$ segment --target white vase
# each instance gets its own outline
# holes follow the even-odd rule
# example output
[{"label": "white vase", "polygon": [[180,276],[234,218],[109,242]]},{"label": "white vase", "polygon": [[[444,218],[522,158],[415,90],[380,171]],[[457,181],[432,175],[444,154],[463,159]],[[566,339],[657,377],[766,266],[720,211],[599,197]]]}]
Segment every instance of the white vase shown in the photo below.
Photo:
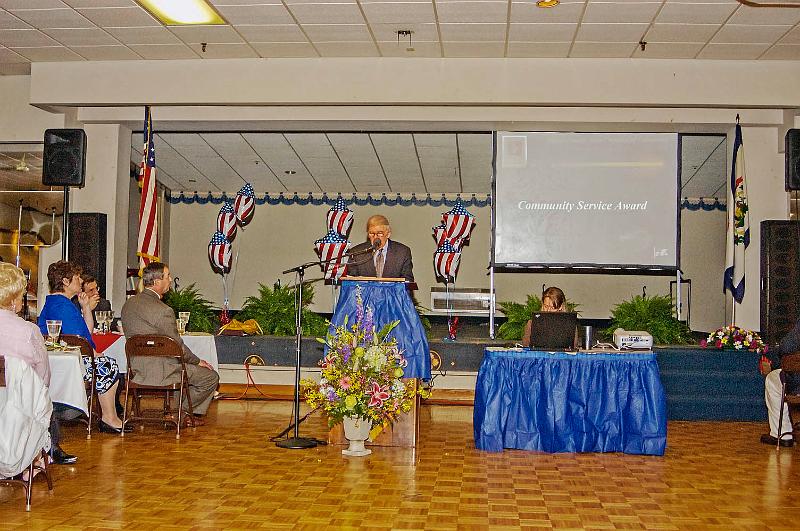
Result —
[{"label": "white vase", "polygon": [[369,437],[369,432],[371,428],[371,422],[357,417],[344,417],[343,421],[344,433],[349,442],[349,447],[342,450],[342,455],[353,456],[365,456],[371,454],[371,450],[365,447],[365,443]]}]

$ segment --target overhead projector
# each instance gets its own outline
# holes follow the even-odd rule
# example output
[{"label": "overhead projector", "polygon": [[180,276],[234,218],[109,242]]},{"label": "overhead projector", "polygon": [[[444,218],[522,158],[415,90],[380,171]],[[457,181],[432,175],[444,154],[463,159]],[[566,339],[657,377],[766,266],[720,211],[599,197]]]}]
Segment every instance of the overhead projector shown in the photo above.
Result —
[{"label": "overhead projector", "polygon": [[653,347],[653,338],[651,334],[645,331],[627,331],[621,328],[617,328],[613,334],[613,341],[617,348],[622,349],[648,349]]}]

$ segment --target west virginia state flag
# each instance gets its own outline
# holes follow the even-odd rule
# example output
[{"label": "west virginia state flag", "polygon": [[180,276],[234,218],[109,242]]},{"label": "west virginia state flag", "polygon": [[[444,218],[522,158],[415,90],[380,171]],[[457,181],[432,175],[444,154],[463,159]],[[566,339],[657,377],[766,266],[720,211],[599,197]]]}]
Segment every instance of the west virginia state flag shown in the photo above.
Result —
[{"label": "west virginia state flag", "polygon": [[730,290],[735,301],[741,304],[745,293],[745,252],[750,242],[750,234],[749,217],[745,178],[745,162],[741,126],[737,123],[735,131],[735,140],[733,149],[732,168],[730,187],[730,195],[728,199],[727,247],[726,252],[726,268],[724,274],[724,285],[723,290]]}]

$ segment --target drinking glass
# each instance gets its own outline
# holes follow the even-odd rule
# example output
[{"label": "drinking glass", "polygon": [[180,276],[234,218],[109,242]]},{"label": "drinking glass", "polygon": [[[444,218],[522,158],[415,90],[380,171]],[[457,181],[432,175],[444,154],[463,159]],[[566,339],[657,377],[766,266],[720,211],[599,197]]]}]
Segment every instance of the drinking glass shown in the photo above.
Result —
[{"label": "drinking glass", "polygon": [[62,320],[47,320],[46,322],[48,338],[48,342],[55,344],[58,340],[61,331],[62,325]]},{"label": "drinking glass", "polygon": [[188,311],[184,311],[182,312],[178,312],[178,317],[184,321],[184,326],[188,326],[189,321],[190,317],[190,312]]},{"label": "drinking glass", "polygon": [[99,311],[95,313],[98,323],[100,327],[100,333],[104,334],[107,333],[107,324],[109,320],[109,313],[111,312],[105,311]]},{"label": "drinking glass", "polygon": [[180,318],[176,319],[176,323],[178,331],[181,335],[185,333],[186,322],[183,319]]}]

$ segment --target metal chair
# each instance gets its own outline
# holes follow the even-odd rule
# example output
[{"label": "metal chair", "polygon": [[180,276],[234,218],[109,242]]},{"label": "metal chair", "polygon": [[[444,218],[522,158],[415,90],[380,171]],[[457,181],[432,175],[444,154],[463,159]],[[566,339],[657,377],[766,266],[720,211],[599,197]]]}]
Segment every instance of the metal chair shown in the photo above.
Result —
[{"label": "metal chair", "polygon": [[[176,424],[176,439],[180,439],[181,428],[183,417],[183,402],[185,397],[187,404],[189,417],[194,428],[194,417],[193,408],[188,390],[188,375],[183,357],[182,347],[172,338],[162,335],[138,335],[127,338],[125,347],[128,366],[126,381],[123,418],[123,425],[130,421],[154,422]],[[138,357],[163,358],[174,358],[180,365],[180,380],[176,383],[164,385],[147,385],[135,382],[133,378],[135,374],[133,359]],[[164,398],[162,416],[158,417],[152,415],[146,416],[141,409],[141,395],[163,394]],[[172,415],[171,400],[176,390],[178,394],[178,402],[177,415]],[[133,416],[128,417],[128,399],[129,393],[133,393]],[[125,435],[123,430],[121,437]]]},{"label": "metal chair", "polygon": [[[31,510],[32,487],[35,471],[39,471],[43,473],[46,479],[49,491],[53,491],[52,479],[50,477],[48,467],[48,456],[44,449],[41,449],[38,459],[43,464],[39,465],[36,464],[36,457],[26,469],[28,479],[24,479],[24,472],[12,478],[0,478],[0,484],[12,486],[20,486],[25,490],[26,504],[26,512]],[[5,357],[0,356],[0,388],[6,388]]]},{"label": "metal chair", "polygon": [[[800,389],[794,389],[793,392],[787,392],[787,379],[791,379],[800,380],[800,352],[791,354],[781,357],[781,368],[780,377],[782,389],[778,428],[779,432],[782,426],[784,407],[787,403],[790,407],[800,405]],[[791,435],[793,431],[779,433],[778,436],[777,448],[780,449],[780,444],[781,438],[785,435]]]},{"label": "metal chair", "polygon": [[71,335],[61,334],[60,339],[68,345],[80,348],[81,355],[90,358],[91,376],[90,380],[86,382],[88,397],[87,439],[91,439],[93,415],[95,408],[95,397],[97,396],[96,385],[96,374],[97,368],[95,364],[95,353],[89,342],[84,337],[76,335]]}]

